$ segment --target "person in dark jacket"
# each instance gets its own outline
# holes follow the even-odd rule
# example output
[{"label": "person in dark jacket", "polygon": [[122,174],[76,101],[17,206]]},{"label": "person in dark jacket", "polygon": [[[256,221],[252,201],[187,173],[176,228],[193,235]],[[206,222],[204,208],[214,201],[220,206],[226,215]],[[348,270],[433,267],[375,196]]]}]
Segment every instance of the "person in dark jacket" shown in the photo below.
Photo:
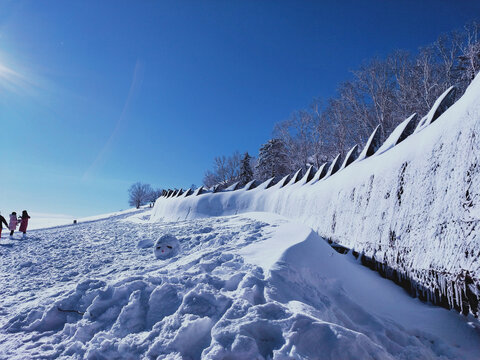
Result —
[{"label": "person in dark jacket", "polygon": [[21,217],[21,221],[19,231],[23,233],[23,237],[21,238],[25,239],[26,238],[26,234],[28,223],[28,219],[30,219],[30,217],[25,209],[24,211],[23,209]]},{"label": "person in dark jacket", "polygon": [[4,223],[7,228],[8,228],[8,223],[7,223],[5,218],[0,214],[0,237],[1,239],[2,227],[3,229],[3,225]]}]

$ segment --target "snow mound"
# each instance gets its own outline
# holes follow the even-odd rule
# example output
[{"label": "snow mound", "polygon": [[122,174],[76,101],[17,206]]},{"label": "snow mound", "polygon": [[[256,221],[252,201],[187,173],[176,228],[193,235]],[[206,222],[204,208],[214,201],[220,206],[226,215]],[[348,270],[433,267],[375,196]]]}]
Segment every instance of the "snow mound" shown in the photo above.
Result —
[{"label": "snow mound", "polygon": [[142,249],[149,248],[154,246],[154,241],[151,239],[142,239],[137,242],[137,247]]}]

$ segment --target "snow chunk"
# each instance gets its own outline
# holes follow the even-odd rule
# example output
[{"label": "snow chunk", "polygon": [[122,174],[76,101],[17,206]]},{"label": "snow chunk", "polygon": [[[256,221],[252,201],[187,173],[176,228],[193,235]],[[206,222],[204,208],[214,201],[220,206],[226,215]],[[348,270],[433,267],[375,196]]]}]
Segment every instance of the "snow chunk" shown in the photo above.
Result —
[{"label": "snow chunk", "polygon": [[152,239],[143,239],[138,241],[137,246],[139,248],[145,249],[146,248],[152,247],[153,245],[154,244]]},{"label": "snow chunk", "polygon": [[170,234],[165,234],[159,238],[155,244],[154,253],[157,259],[163,259],[161,260],[167,259],[173,257],[177,255],[180,249],[180,244],[177,238]]}]

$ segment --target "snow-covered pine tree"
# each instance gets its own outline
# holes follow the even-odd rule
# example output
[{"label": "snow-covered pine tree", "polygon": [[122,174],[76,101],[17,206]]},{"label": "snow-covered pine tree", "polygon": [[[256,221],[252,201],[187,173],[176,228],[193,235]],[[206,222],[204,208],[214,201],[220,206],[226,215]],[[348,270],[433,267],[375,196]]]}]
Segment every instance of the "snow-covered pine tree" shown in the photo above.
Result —
[{"label": "snow-covered pine tree", "polygon": [[246,152],[243,157],[241,161],[239,180],[240,184],[242,187],[252,180],[253,180],[254,177],[253,172],[251,165],[251,161],[252,159],[250,155]]},{"label": "snow-covered pine tree", "polygon": [[278,139],[272,139],[260,147],[258,161],[256,167],[256,178],[262,181],[266,180],[272,177],[280,178],[286,175],[290,172],[288,158],[283,140]]}]

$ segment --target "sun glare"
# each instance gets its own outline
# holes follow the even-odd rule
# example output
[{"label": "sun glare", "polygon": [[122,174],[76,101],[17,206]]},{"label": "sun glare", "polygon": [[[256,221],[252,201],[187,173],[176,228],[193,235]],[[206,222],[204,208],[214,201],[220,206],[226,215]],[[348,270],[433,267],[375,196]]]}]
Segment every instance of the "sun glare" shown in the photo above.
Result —
[{"label": "sun glare", "polygon": [[14,93],[18,95],[31,95],[35,87],[32,75],[27,75],[26,71],[20,71],[18,66],[14,66],[13,62],[6,61],[5,57],[0,55],[0,93]]}]

